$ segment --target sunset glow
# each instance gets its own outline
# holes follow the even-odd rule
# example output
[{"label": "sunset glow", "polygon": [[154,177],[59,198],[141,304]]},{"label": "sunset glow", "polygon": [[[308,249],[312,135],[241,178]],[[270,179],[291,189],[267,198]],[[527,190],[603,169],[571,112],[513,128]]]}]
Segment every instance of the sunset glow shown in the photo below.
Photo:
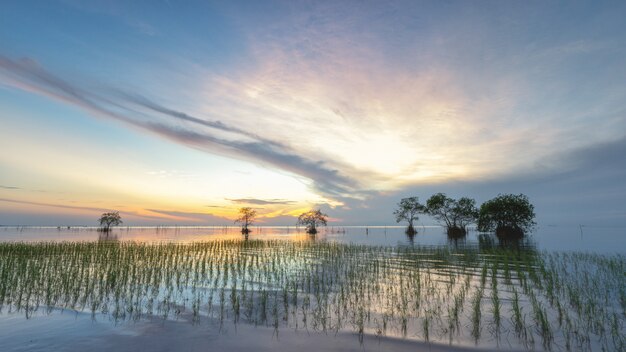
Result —
[{"label": "sunset glow", "polygon": [[[293,224],[298,213],[320,206],[339,223],[393,223],[390,207],[401,197],[434,190],[486,199],[504,190],[529,193],[540,207],[555,208],[558,221],[574,221],[582,215],[595,219],[584,207],[592,192],[599,195],[611,188],[613,198],[602,206],[612,210],[611,222],[626,222],[624,203],[626,188],[622,180],[624,155],[610,152],[625,148],[626,44],[623,3],[595,7],[592,12],[580,3],[564,9],[552,3],[462,2],[453,8],[438,2],[297,2],[209,3],[190,7],[159,3],[50,1],[34,12],[25,2],[5,3],[0,19],[0,224],[92,224],[103,210],[119,210],[128,224],[231,224],[239,207],[250,206],[258,210],[262,224]],[[602,159],[610,169],[621,163],[622,169],[567,179],[573,171],[606,170],[589,164]],[[554,206],[580,188],[588,191],[566,209]]]}]

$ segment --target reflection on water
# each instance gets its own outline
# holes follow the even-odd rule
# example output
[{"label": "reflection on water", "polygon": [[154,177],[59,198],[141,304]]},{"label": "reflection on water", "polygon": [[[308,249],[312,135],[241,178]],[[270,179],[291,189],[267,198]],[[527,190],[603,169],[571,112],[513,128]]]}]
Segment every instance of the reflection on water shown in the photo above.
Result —
[{"label": "reflection on water", "polygon": [[507,348],[586,350],[590,349],[625,350],[626,285],[624,281],[626,245],[626,232],[621,228],[566,228],[546,227],[521,240],[510,240],[472,231],[464,236],[449,236],[442,227],[416,227],[417,233],[408,235],[403,227],[334,227],[330,226],[311,236],[297,227],[256,227],[244,237],[238,227],[121,227],[105,233],[91,227],[0,227],[0,322],[22,316],[44,315],[52,325],[59,311],[70,309],[100,317],[114,325],[122,321],[141,321],[188,315],[195,323],[264,325],[274,329],[315,330],[326,332],[353,331],[358,335],[389,336],[454,344]]},{"label": "reflection on water", "polygon": [[415,238],[417,234],[416,232],[406,231],[405,230],[406,237],[409,243],[409,244],[414,245],[415,243]]},{"label": "reflection on water", "polygon": [[98,242],[114,242],[119,241],[119,239],[118,234],[110,231],[102,231],[98,233]]},{"label": "reflection on water", "polygon": [[365,334],[380,335],[464,345],[476,344],[501,348],[551,349],[557,347],[580,350],[596,349],[621,350],[625,347],[624,330],[624,276],[626,259],[623,255],[553,254],[537,251],[532,243],[506,243],[490,236],[479,236],[478,246],[467,239],[456,239],[452,245],[424,246],[405,242],[398,246],[377,246],[329,241],[327,237],[295,234],[293,240],[259,240],[254,237],[205,241],[151,243],[117,240],[113,237],[100,237],[101,241],[82,242],[0,243],[0,319],[18,314],[27,318],[36,314],[54,314],[56,307],[108,316],[112,322],[163,319],[189,313],[196,324],[211,322],[270,326],[275,329],[316,330],[325,332],[352,331],[362,338]]},{"label": "reflection on water", "polygon": [[[463,247],[498,246],[514,248],[519,247],[532,246],[542,250],[555,251],[589,251],[599,253],[626,253],[626,228],[618,228],[584,227],[584,235],[580,227],[545,227],[519,241],[501,239],[496,236],[469,231],[467,235],[459,237],[449,237],[441,226],[426,226],[416,227],[417,233],[411,236],[405,233],[405,227],[377,226],[331,227],[321,228],[318,234],[312,239],[302,228],[287,227],[254,227],[248,236],[250,240],[261,239],[303,241],[318,241],[375,245],[406,245]],[[239,227],[128,227],[116,228],[110,232],[109,238],[121,241],[150,242],[189,242],[231,239],[235,240],[244,238]],[[95,227],[0,227],[0,241],[23,241],[27,242],[48,241],[89,241],[106,240]]]},{"label": "reflection on water", "polygon": [[480,233],[482,234],[478,234],[478,242],[479,248],[484,249],[494,248],[496,247],[505,249],[520,250],[526,250],[531,249],[535,250],[537,246],[535,242],[531,237],[517,238],[508,238],[491,234]]}]

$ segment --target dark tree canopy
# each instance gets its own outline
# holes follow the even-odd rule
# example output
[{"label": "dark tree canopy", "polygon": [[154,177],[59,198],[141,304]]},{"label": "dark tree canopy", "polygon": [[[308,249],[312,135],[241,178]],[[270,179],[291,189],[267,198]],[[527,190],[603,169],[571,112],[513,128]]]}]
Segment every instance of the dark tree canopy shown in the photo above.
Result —
[{"label": "dark tree canopy", "polygon": [[119,225],[123,223],[120,216],[118,211],[114,211],[116,212],[111,212],[103,213],[99,219],[100,226],[101,226],[103,231],[110,231],[111,226],[115,226]]},{"label": "dark tree canopy", "polygon": [[426,208],[425,206],[419,203],[418,197],[402,198],[398,204],[398,208],[393,213],[396,218],[396,222],[408,221],[407,234],[411,234],[415,233],[413,225],[414,221],[418,220],[419,216],[417,215],[425,212]]},{"label": "dark tree canopy", "polygon": [[445,224],[449,234],[460,234],[464,235],[466,232],[466,227],[477,220],[478,214],[478,210],[473,199],[465,197],[456,200],[446,196],[444,193],[438,193],[428,198],[426,205],[426,212],[435,219]]},{"label": "dark tree canopy", "polygon": [[326,226],[327,224],[327,219],[328,215],[324,214],[319,210],[311,210],[300,215],[298,219],[297,225],[305,225],[307,233],[312,234],[317,234],[317,226],[323,225]]},{"label": "dark tree canopy", "polygon": [[480,208],[478,222],[478,230],[484,232],[495,231],[500,235],[512,235],[521,236],[535,225],[534,218],[535,218],[534,207],[529,201],[528,196],[521,194],[517,195],[509,194],[504,194],[496,197],[482,204]]},{"label": "dark tree canopy", "polygon": [[240,223],[242,227],[242,231],[241,229],[242,234],[246,234],[247,235],[250,231],[248,227],[255,221],[257,213],[255,210],[249,207],[243,207],[239,209],[239,211],[240,216],[235,220],[235,223]]}]

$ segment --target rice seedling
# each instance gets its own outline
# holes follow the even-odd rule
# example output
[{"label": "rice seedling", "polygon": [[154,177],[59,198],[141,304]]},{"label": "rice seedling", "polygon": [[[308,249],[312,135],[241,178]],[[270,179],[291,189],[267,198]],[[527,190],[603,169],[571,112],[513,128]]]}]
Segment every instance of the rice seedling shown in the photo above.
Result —
[{"label": "rice seedling", "polygon": [[471,334],[477,344],[479,340],[481,335],[481,302],[483,293],[483,289],[479,288],[476,292],[472,302],[472,316],[471,321],[472,327]]},{"label": "rice seedling", "polygon": [[495,328],[494,329],[496,337],[499,337],[500,327],[500,311],[501,305],[499,296],[498,291],[498,280],[497,276],[498,268],[498,263],[496,262],[492,268],[492,272],[491,283],[492,281],[491,293],[492,309]]},{"label": "rice seedling", "polygon": [[511,313],[511,317],[514,329],[518,336],[521,336],[524,326],[522,318],[522,310],[520,307],[520,301],[518,292],[514,288],[513,292],[512,307]]}]

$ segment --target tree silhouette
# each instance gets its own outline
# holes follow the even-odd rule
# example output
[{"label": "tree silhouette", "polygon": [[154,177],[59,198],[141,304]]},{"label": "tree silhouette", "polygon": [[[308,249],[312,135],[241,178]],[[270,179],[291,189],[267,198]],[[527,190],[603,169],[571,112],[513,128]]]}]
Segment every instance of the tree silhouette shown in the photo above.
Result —
[{"label": "tree silhouette", "polygon": [[534,207],[529,201],[528,196],[521,194],[517,195],[509,194],[504,194],[496,197],[482,204],[480,208],[478,220],[478,230],[484,232],[495,231],[498,236],[510,236],[521,237],[535,225],[534,218],[535,218]]},{"label": "tree silhouette", "polygon": [[241,230],[242,234],[247,235],[250,231],[248,227],[249,226],[255,221],[257,213],[256,211],[249,207],[244,207],[239,209],[239,212],[240,216],[235,221],[235,223],[241,223],[242,228]]},{"label": "tree silhouette", "polygon": [[413,226],[414,221],[418,220],[419,216],[417,214],[424,213],[426,209],[424,205],[420,204],[418,197],[402,198],[398,204],[398,208],[394,212],[395,217],[397,222],[406,221],[408,222],[408,226],[406,230],[407,234],[411,235],[417,233]]},{"label": "tree silhouette", "polygon": [[464,236],[467,231],[467,225],[477,220],[478,215],[478,210],[473,199],[465,197],[456,200],[446,196],[444,193],[437,193],[429,198],[426,203],[426,212],[435,219],[445,224],[448,235],[456,237]]},{"label": "tree silhouette", "polygon": [[327,226],[327,219],[328,215],[324,214],[319,210],[311,210],[300,215],[298,219],[297,225],[306,225],[306,232],[310,234],[317,234],[317,226],[322,225]]},{"label": "tree silhouette", "polygon": [[109,232],[111,228],[111,226],[115,226],[119,225],[123,223],[120,216],[118,211],[114,211],[116,212],[111,212],[103,213],[99,219],[99,221],[102,231]]}]

